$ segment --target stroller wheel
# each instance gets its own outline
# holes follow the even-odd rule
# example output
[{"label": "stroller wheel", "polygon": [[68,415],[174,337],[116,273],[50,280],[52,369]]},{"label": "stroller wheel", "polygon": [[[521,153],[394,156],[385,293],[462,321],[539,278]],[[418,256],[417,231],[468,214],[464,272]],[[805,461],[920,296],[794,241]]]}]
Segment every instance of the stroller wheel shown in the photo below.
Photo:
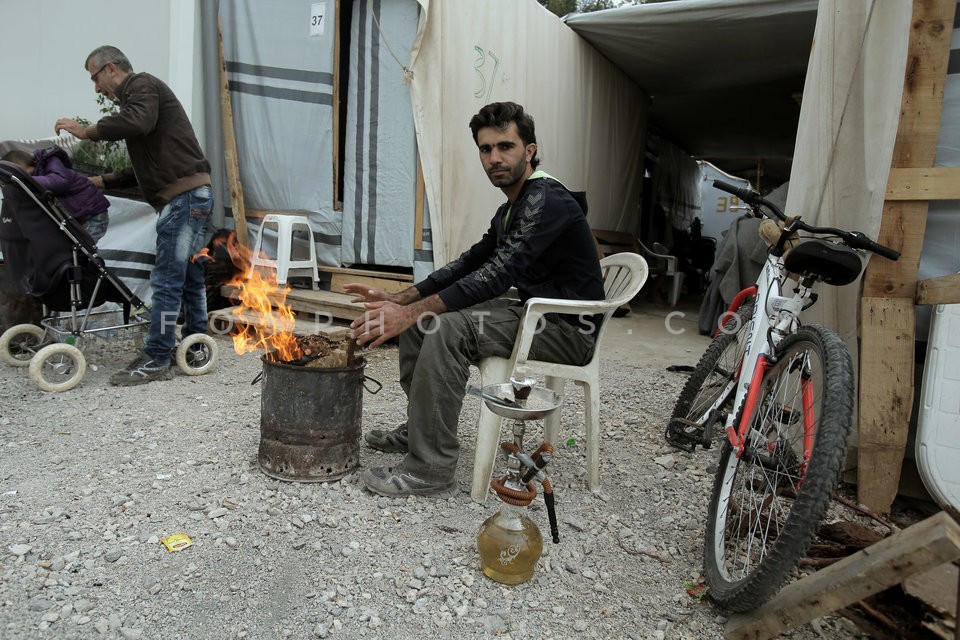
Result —
[{"label": "stroller wheel", "polygon": [[209,335],[197,333],[189,336],[182,341],[176,351],[176,363],[184,374],[194,376],[205,374],[214,368],[218,360],[218,348],[215,340]]},{"label": "stroller wheel", "polygon": [[79,383],[85,374],[86,366],[85,358],[80,350],[72,345],[64,343],[54,343],[42,348],[30,362],[29,367],[29,376],[42,391],[65,391],[73,388]]},{"label": "stroller wheel", "polygon": [[15,367],[24,367],[28,366],[32,357],[41,349],[45,335],[44,328],[31,324],[21,324],[8,328],[0,337],[0,358],[6,363]]}]

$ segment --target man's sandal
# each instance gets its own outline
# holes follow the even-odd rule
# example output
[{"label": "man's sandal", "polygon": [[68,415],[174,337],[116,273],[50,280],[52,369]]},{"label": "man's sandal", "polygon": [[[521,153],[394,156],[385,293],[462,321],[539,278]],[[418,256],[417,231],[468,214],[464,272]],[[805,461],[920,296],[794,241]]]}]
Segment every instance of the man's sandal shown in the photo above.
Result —
[{"label": "man's sandal", "polygon": [[374,449],[389,453],[405,453],[409,451],[407,423],[404,423],[392,430],[382,430],[378,429],[372,430],[366,434],[365,439],[368,445]]}]

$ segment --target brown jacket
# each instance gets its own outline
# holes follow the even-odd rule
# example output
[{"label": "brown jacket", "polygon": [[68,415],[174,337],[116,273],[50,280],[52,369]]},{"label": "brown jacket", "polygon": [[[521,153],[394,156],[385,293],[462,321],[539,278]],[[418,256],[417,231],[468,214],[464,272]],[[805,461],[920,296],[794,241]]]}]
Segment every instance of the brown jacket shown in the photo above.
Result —
[{"label": "brown jacket", "polygon": [[103,176],[105,187],[129,186],[138,183],[147,201],[159,212],[174,196],[204,185],[210,185],[210,166],[201,149],[191,124],[180,102],[170,88],[160,80],[148,73],[135,73],[127,76],[117,89],[120,111],[116,114],[106,116],[85,130],[91,140],[125,140],[133,167]]}]

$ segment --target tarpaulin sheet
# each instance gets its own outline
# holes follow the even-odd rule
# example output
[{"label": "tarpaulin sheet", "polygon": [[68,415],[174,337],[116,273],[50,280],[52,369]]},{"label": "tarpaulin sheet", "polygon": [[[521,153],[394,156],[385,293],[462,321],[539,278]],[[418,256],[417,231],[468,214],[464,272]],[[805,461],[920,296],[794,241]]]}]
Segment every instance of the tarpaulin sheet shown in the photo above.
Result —
[{"label": "tarpaulin sheet", "polygon": [[312,228],[319,262],[339,266],[342,218],[341,212],[333,210],[333,63],[335,19],[332,3],[326,3],[323,31],[310,29],[311,4],[303,2],[259,2],[250,0],[220,3],[220,16],[244,203],[247,209],[283,212],[305,212]]},{"label": "tarpaulin sheet", "polygon": [[344,181],[344,222],[342,236],[341,259],[344,265],[360,264],[411,267],[414,260],[414,227],[416,202],[417,153],[408,76],[405,71],[410,49],[417,33],[419,6],[415,0],[364,0],[353,4],[350,37],[350,53]]},{"label": "tarpaulin sheet", "polygon": [[434,255],[438,266],[452,259],[482,236],[495,210],[505,199],[501,190],[492,187],[484,173],[467,123],[482,106],[493,101],[514,101],[523,105],[535,119],[540,167],[572,189],[586,191],[589,204],[588,220],[593,228],[632,228],[638,210],[648,97],[636,84],[539,3],[496,0],[484,2],[420,0],[423,9],[418,36],[411,58],[413,74],[413,111],[431,219]]}]

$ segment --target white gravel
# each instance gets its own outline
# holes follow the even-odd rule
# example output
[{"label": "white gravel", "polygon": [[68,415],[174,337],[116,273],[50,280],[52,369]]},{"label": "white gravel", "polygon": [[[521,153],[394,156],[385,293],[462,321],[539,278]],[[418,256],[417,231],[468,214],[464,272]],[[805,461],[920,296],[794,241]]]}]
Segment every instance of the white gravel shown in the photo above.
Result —
[{"label": "white gravel", "polygon": [[[679,453],[664,444],[661,428],[685,377],[636,363],[613,351],[604,358],[600,494],[585,489],[581,391],[570,384],[562,420],[575,444],[559,446],[548,470],[556,491],[561,543],[549,542],[546,510],[538,497],[531,514],[545,535],[544,551],[532,581],[511,588],[483,576],[474,540],[480,524],[499,507],[493,496],[482,506],[468,498],[479,399],[468,395],[461,418],[462,458],[458,473],[461,493],[453,499],[387,499],[363,491],[356,472],[334,483],[286,483],[266,477],[257,466],[261,386],[250,384],[262,368],[257,354],[235,355],[228,339],[218,338],[222,363],[213,373],[121,389],[109,385],[107,378],[133,355],[116,345],[86,351],[90,368],[80,386],[62,394],[39,391],[23,370],[0,364],[0,638],[272,639],[277,638],[722,638],[724,618],[706,599],[700,603],[685,592],[684,583],[698,579],[712,452]],[[397,380],[397,349],[389,347],[368,353],[367,374],[385,383],[379,395],[363,394],[363,429],[392,426],[404,417],[404,399]],[[798,639],[857,637],[851,622],[830,615],[789,634]],[[361,448],[361,467],[393,463],[401,457]],[[187,533],[194,545],[172,553],[159,540],[173,533]]]}]

